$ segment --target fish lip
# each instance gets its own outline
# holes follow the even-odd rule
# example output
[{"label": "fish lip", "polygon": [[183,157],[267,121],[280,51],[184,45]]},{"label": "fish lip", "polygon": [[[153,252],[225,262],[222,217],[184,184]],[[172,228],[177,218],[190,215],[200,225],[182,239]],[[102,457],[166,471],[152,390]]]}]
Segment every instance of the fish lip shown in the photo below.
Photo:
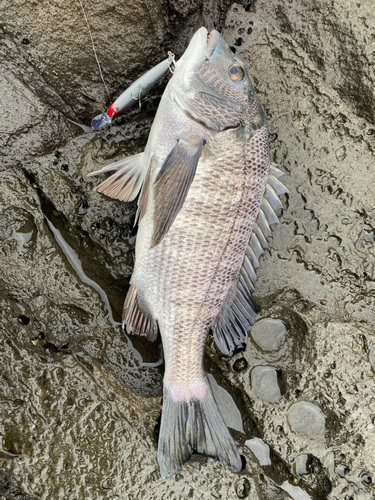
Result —
[{"label": "fish lip", "polygon": [[220,33],[216,30],[212,30],[210,34],[207,42],[206,51],[206,55],[207,59],[210,59],[215,51],[219,43],[221,37]]}]

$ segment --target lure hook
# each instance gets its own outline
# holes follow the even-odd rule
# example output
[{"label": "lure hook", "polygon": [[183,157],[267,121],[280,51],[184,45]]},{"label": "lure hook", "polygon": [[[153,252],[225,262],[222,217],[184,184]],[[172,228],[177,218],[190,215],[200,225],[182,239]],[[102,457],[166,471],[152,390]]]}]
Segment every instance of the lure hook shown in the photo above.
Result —
[{"label": "lure hook", "polygon": [[131,96],[133,100],[139,101],[139,106],[141,109],[141,100],[143,87],[142,85],[138,85],[138,96],[133,96],[133,93],[131,93]]}]

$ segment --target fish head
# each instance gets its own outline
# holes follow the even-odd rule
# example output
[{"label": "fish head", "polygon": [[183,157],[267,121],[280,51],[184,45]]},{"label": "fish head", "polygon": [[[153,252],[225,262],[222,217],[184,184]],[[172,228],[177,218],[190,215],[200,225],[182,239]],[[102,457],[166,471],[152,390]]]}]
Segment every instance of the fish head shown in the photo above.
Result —
[{"label": "fish head", "polygon": [[176,64],[173,85],[183,107],[196,119],[210,128],[217,130],[222,130],[242,125],[252,113],[250,109],[255,98],[255,94],[246,69],[243,63],[234,53],[218,31],[214,30],[208,35],[206,28],[202,27],[196,32],[184,54]]}]

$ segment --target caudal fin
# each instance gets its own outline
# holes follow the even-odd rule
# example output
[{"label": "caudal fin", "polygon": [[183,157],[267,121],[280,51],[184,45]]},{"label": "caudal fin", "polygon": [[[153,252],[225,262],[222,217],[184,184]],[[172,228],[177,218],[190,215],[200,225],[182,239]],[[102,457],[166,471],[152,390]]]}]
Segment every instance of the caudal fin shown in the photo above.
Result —
[{"label": "caudal fin", "polygon": [[205,397],[199,400],[183,401],[174,401],[167,388],[164,389],[164,397],[158,448],[158,460],[161,477],[167,477],[178,472],[189,459],[194,451],[210,456],[238,470],[242,469],[242,461],[236,445],[215,402],[210,386]]}]

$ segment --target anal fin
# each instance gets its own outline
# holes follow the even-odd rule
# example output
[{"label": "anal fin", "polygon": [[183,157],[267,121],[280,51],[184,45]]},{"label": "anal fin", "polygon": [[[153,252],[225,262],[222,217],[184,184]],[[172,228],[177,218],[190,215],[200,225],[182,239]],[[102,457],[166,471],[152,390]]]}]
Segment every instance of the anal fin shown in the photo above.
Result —
[{"label": "anal fin", "polygon": [[123,310],[122,321],[122,325],[128,334],[136,335],[145,337],[150,341],[155,341],[157,337],[158,329],[157,321],[143,312],[139,306],[135,283],[131,284],[131,285],[126,298]]}]

